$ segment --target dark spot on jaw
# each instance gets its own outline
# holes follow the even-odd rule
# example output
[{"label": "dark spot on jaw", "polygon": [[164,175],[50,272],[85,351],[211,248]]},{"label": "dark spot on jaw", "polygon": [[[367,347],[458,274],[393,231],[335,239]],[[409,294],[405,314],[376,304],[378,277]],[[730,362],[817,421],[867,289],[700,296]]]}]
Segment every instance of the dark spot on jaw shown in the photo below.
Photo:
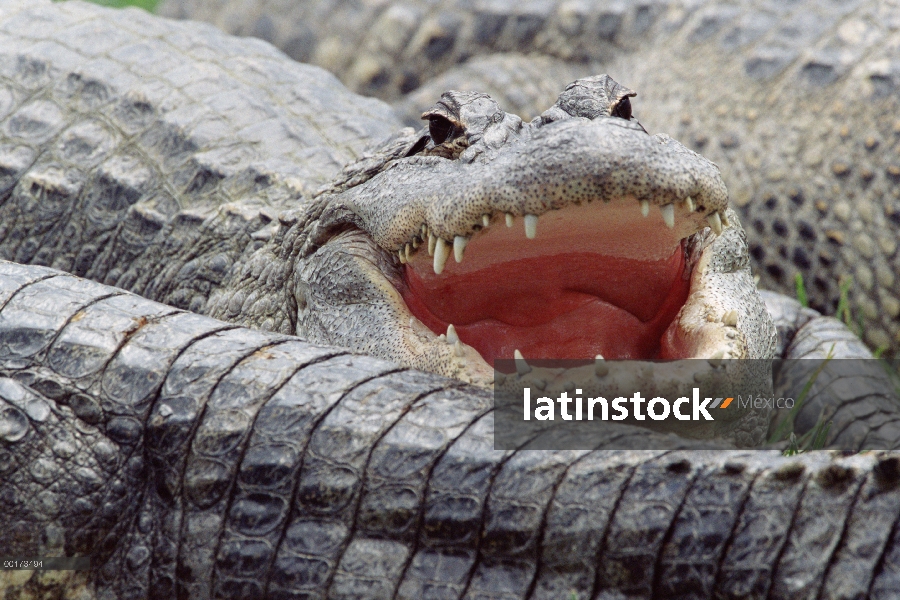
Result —
[{"label": "dark spot on jaw", "polygon": [[727,133],[721,137],[719,141],[720,145],[723,149],[729,149],[737,147],[740,143],[739,139],[736,134],[732,133]]},{"label": "dark spot on jaw", "polygon": [[728,462],[723,467],[726,474],[731,475],[738,475],[742,473],[746,470],[746,465],[742,463]]},{"label": "dark spot on jaw", "polygon": [[892,456],[880,460],[873,468],[873,473],[876,481],[881,488],[886,489],[894,489],[900,482],[900,457]]},{"label": "dark spot on jaw", "polygon": [[810,225],[804,221],[798,221],[798,230],[799,234],[802,238],[806,240],[811,241],[815,240],[817,236],[815,229]]},{"label": "dark spot on jaw", "polygon": [[761,245],[757,243],[754,243],[751,248],[750,252],[753,258],[758,261],[762,261],[765,257],[766,253],[765,252],[765,248]]},{"label": "dark spot on jaw", "polygon": [[886,213],[887,218],[896,226],[900,226],[900,211],[890,213]]},{"label": "dark spot on jaw", "polygon": [[666,466],[666,470],[674,474],[681,475],[688,473],[691,467],[689,460],[683,459],[671,463]]},{"label": "dark spot on jaw", "polygon": [[809,269],[811,266],[811,261],[806,253],[803,248],[798,247],[794,249],[792,261],[798,268],[803,269]]},{"label": "dark spot on jaw", "polygon": [[772,227],[774,232],[778,235],[783,237],[787,235],[788,229],[785,223],[781,219],[777,219],[773,221]]},{"label": "dark spot on jaw", "polygon": [[795,482],[799,480],[805,471],[805,466],[800,463],[792,462],[781,467],[773,473],[773,477],[778,481],[791,482]]},{"label": "dark spot on jaw", "polygon": [[407,94],[420,87],[421,83],[420,77],[417,74],[408,72],[404,74],[400,84],[400,90],[402,94]]},{"label": "dark spot on jaw", "polygon": [[834,488],[840,490],[846,488],[852,480],[855,474],[854,469],[836,464],[832,464],[825,468],[817,474],[817,481],[823,488],[830,489]]},{"label": "dark spot on jaw", "polygon": [[371,89],[380,89],[384,87],[390,83],[390,73],[385,69],[381,69],[369,80],[368,85]]},{"label": "dark spot on jaw", "polygon": [[828,84],[835,80],[838,75],[833,65],[828,64],[817,60],[813,60],[805,64],[801,69],[801,73],[808,82],[814,85],[823,86]]},{"label": "dark spot on jaw", "polygon": [[769,195],[764,199],[764,203],[767,209],[771,210],[775,209],[778,203],[776,195]]},{"label": "dark spot on jaw", "polygon": [[754,228],[758,234],[763,235],[766,230],[766,226],[764,221],[760,219],[755,219],[753,223]]},{"label": "dark spot on jaw", "polygon": [[784,272],[781,266],[775,263],[773,263],[766,266],[766,272],[778,282],[782,282],[784,277]]},{"label": "dark spot on jaw", "polygon": [[789,193],[789,197],[792,202],[798,207],[803,205],[805,201],[801,188],[795,188]]}]

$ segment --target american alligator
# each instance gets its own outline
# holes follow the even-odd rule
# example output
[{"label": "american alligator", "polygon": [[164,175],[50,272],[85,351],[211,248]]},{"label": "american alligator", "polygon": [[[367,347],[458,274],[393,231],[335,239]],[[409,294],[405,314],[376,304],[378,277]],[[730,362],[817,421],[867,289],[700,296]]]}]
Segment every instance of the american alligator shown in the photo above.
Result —
[{"label": "american alligator", "polygon": [[[543,169],[541,192],[568,185],[579,194],[628,190],[636,197],[620,203],[648,238],[685,235],[694,297],[656,348],[697,339],[696,356],[772,356],[776,347],[771,323],[749,279],[740,223],[725,206],[724,188],[708,162],[664,136],[648,136],[628,112],[630,91],[603,77],[575,84],[536,124],[525,127],[483,95],[449,94],[433,107],[428,134],[403,131],[363,155],[362,142],[396,127],[384,105],[349,94],[323,71],[290,63],[264,43],[229,38],[207,27],[170,23],[133,11],[116,13],[83,4],[22,1],[0,6],[0,65],[3,81],[4,253],[20,262],[45,263],[168,301],[163,305],[41,266],[0,265],[0,453],[0,548],[13,555],[91,554],[90,572],[1,574],[5,597],[511,597],[699,595],[794,597],[823,593],[890,593],[900,557],[894,507],[900,463],[893,454],[781,456],[776,452],[678,452],[696,445],[687,439],[659,452],[493,451],[490,397],[485,390],[330,346],[314,346],[287,333],[347,346],[378,310],[325,317],[324,300],[361,292],[358,285],[420,261],[448,275],[479,260],[477,242],[508,231],[493,209],[521,217],[523,238],[552,239],[554,213],[534,203],[520,177],[512,201],[505,200],[516,168]],[[835,406],[835,439],[846,432],[858,446],[898,440],[895,404]],[[835,340],[835,322],[780,300],[785,355],[803,354]],[[474,350],[424,330],[422,343],[448,361],[425,364],[383,342],[392,329],[374,329],[361,349],[437,371]],[[421,214],[387,217],[389,185],[434,195],[436,185],[456,206],[424,205],[428,229],[420,239]],[[649,167],[638,181],[615,181],[608,163],[624,157]],[[367,256],[368,281],[315,276]],[[616,201],[569,207],[564,197],[555,214],[616,213]],[[452,186],[420,177],[459,172],[482,178],[483,186]],[[179,310],[174,306],[251,322],[256,331]],[[231,282],[261,282],[281,295],[245,293]],[[402,298],[388,278],[366,299]],[[632,432],[634,448],[646,448],[657,436],[644,430]],[[312,305],[321,328],[290,316]],[[456,238],[471,235],[487,213],[489,225],[466,246]],[[542,144],[566,159],[564,176]],[[425,259],[428,233],[434,235],[434,258]],[[842,338],[849,351],[865,353],[850,337]],[[281,270],[297,258],[299,277]],[[639,185],[654,186],[644,205]],[[693,321],[691,305],[710,312]],[[580,161],[565,151],[587,151]]]},{"label": "american alligator", "polygon": [[[520,598],[893,598],[900,583],[900,457],[895,453],[836,454],[819,452],[786,458],[773,451],[702,451],[637,428],[627,435],[632,451],[526,451],[542,443],[538,437],[515,451],[494,450],[491,396],[487,391],[332,347],[313,346],[292,336],[246,329],[164,305],[48,268],[0,262],[0,545],[5,556],[91,556],[91,571],[0,571],[2,598]],[[861,342],[836,322],[774,295],[767,297],[780,329],[803,356],[819,353],[837,341],[844,356],[866,354]],[[896,398],[866,414],[854,400],[833,415],[836,430],[900,440]]]},{"label": "american alligator", "polygon": [[[320,69],[295,65],[261,42],[249,42],[245,56],[238,40],[201,28],[201,38],[187,37],[191,28],[139,14],[124,18],[122,31],[98,46],[109,27],[90,7],[9,4],[5,10],[6,102],[0,157],[7,166],[7,199],[0,208],[0,256],[17,262],[47,265],[132,291],[154,300],[242,324],[340,346],[486,386],[494,380],[490,362],[522,352],[528,358],[771,358],[776,333],[749,273],[745,238],[715,166],[665,135],[649,136],[629,112],[632,92],[603,75],[572,84],[539,120],[527,125],[483,94],[449,92],[428,112],[429,128],[386,134],[393,122],[385,105],[341,90],[333,79],[313,91]],[[388,138],[368,153],[358,152],[362,135]],[[339,156],[358,155],[339,173]]]},{"label": "american alligator", "polygon": [[792,294],[796,273],[803,275],[813,307],[833,314],[842,280],[849,286],[853,309],[870,346],[900,350],[900,233],[900,60],[897,56],[899,8],[894,2],[853,0],[846,2],[709,1],[649,0],[637,3],[552,1],[523,3],[512,0],[440,2],[285,2],[281,0],[168,0],[160,7],[164,14],[208,20],[230,32],[267,38],[297,59],[324,65],[354,89],[398,102],[402,94],[419,88],[400,103],[405,114],[414,114],[444,89],[477,89],[490,92],[502,105],[535,117],[560,85],[593,72],[628,73],[628,84],[642,93],[635,111],[648,130],[666,131],[719,165],[739,215],[751,231],[751,259],[764,287]]}]

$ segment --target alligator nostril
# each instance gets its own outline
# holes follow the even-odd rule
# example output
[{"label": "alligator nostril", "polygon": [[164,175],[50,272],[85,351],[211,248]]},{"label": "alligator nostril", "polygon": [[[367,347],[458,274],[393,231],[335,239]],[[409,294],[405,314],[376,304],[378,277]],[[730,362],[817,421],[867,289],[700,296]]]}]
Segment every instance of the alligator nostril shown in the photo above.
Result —
[{"label": "alligator nostril", "polygon": [[629,97],[625,97],[617,103],[614,107],[611,114],[613,116],[621,118],[625,120],[631,120],[632,114],[632,106]]}]

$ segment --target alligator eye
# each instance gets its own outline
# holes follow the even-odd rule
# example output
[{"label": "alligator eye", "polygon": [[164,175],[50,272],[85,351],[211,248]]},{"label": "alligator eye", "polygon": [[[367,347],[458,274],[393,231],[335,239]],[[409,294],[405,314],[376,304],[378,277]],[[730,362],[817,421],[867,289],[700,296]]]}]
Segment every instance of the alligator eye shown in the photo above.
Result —
[{"label": "alligator eye", "polygon": [[616,104],[612,112],[612,116],[618,117],[627,120],[631,120],[632,114],[632,108],[630,100],[628,97],[624,97],[620,102]]},{"label": "alligator eye", "polygon": [[453,124],[446,118],[439,115],[431,115],[429,118],[429,133],[436,146],[437,145],[441,144],[449,138],[453,132],[454,128]]}]

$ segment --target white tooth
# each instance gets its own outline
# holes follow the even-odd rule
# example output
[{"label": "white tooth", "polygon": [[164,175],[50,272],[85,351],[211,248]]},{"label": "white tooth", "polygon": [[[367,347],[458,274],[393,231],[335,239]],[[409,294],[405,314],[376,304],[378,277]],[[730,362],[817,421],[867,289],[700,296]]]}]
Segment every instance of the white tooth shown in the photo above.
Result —
[{"label": "white tooth", "polygon": [[723,213],[720,213],[719,212],[723,227],[727,228],[728,227],[730,226],[730,223],[727,217],[726,213],[722,212]]},{"label": "white tooth", "polygon": [[595,358],[595,373],[597,377],[604,377],[609,373],[609,368],[604,359],[602,355],[598,354]]},{"label": "white tooth", "polygon": [[423,223],[421,227],[421,236],[424,240],[425,238],[428,234],[428,229],[427,225]]},{"label": "white tooth", "polygon": [[537,232],[538,216],[534,215],[525,215],[524,220],[526,237],[529,239],[535,239]]},{"label": "white tooth", "polygon": [[505,223],[508,228],[513,226],[513,215],[509,213],[505,213]]},{"label": "white tooth", "polygon": [[517,373],[520,375],[524,375],[531,372],[531,368],[524,359],[524,358],[520,351],[517,348],[514,352],[514,356]]},{"label": "white tooth", "polygon": [[463,347],[460,341],[458,339],[453,345],[453,349],[454,355],[458,357],[462,357],[464,356],[464,352]]},{"label": "white tooth", "polygon": [[727,326],[733,327],[737,327],[738,318],[738,314],[737,310],[732,309],[724,314],[722,319],[722,323]]},{"label": "white tooth", "polygon": [[443,238],[438,238],[435,246],[433,267],[435,274],[442,274],[449,256],[449,246]]},{"label": "white tooth", "polygon": [[685,199],[685,203],[686,207],[689,212],[693,212],[695,209],[695,205],[692,198],[689,196]]},{"label": "white tooth", "polygon": [[714,212],[707,216],[707,220],[712,230],[719,236],[722,232],[722,223],[718,212]]},{"label": "white tooth", "polygon": [[412,245],[413,249],[417,249],[419,245],[420,242],[419,242],[418,238],[413,238],[411,245]]},{"label": "white tooth", "polygon": [[400,248],[398,251],[399,261],[400,259],[401,264],[405,264],[408,262],[406,256],[404,249],[405,248]]},{"label": "white tooth", "polygon": [[670,203],[660,207],[661,214],[665,223],[668,228],[674,228],[675,220],[674,205]]},{"label": "white tooth", "polygon": [[641,206],[641,212],[644,217],[648,217],[649,215],[650,206],[648,201],[644,200],[640,202]]},{"label": "white tooth", "polygon": [[435,235],[429,231],[428,234],[428,252],[430,256],[433,256],[435,252],[436,241],[437,239]]},{"label": "white tooth", "polygon": [[406,261],[409,262],[410,258],[411,251],[410,244],[406,244],[404,248],[405,256]]},{"label": "white tooth", "polygon": [[455,236],[453,245],[454,255],[455,262],[462,263],[464,251],[468,241],[468,239],[463,236]]},{"label": "white tooth", "polygon": [[447,342],[451,344],[458,342],[459,338],[456,332],[455,327],[451,324],[449,324],[447,330],[446,334]]},{"label": "white tooth", "polygon": [[490,215],[486,214],[482,216],[482,223],[483,227],[488,227],[490,224]]}]

